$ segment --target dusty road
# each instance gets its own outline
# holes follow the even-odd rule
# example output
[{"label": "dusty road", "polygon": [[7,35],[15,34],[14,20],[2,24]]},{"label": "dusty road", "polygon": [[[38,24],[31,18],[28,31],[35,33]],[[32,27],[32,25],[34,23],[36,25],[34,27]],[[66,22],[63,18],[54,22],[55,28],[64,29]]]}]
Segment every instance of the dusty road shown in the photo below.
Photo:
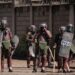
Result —
[{"label": "dusty road", "polygon": [[55,73],[53,73],[53,69],[52,68],[48,68],[46,69],[46,73],[42,73],[40,72],[40,68],[38,68],[38,72],[37,73],[33,73],[32,70],[32,61],[31,64],[31,68],[27,68],[26,65],[26,61],[24,60],[13,60],[12,65],[13,63],[13,72],[11,73],[9,73],[7,68],[6,61],[5,59],[5,68],[4,72],[0,72],[0,75],[75,75],[75,65],[75,61],[72,62],[71,65],[72,68],[71,68],[74,72],[70,73],[57,73],[57,69],[55,69]]}]

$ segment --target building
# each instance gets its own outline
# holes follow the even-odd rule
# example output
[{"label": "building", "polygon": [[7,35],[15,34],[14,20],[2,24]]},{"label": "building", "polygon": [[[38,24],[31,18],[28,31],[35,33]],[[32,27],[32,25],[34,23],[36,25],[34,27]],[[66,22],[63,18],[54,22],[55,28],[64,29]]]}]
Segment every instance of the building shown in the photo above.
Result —
[{"label": "building", "polygon": [[70,23],[74,24],[75,26],[75,0],[0,0],[0,19],[1,21],[2,17],[7,16],[8,18],[9,25],[11,29],[13,32],[14,33],[20,36],[24,34],[25,34],[25,31],[26,33],[28,27],[32,24],[34,24],[38,26],[39,26],[40,23],[45,22],[48,24],[48,28],[52,31],[53,34],[56,34],[58,32],[58,28],[62,25],[66,25]]}]

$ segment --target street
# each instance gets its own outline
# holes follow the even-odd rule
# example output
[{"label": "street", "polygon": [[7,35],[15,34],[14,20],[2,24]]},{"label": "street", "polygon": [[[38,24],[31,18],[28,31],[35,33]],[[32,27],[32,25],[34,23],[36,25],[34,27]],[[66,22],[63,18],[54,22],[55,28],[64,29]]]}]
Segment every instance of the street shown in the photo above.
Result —
[{"label": "street", "polygon": [[0,72],[0,75],[66,75],[64,74],[69,75],[75,75],[75,61],[70,62],[72,63],[71,66],[71,70],[73,70],[73,72],[69,73],[58,73],[56,68],[54,74],[53,72],[53,68],[46,68],[46,72],[44,73],[39,72],[42,70],[39,68],[38,69],[36,73],[33,73],[32,70],[32,61],[31,64],[31,68],[27,68],[26,65],[26,60],[13,60],[12,65],[13,63],[13,72],[11,73],[12,72],[9,73],[7,68],[6,61],[5,59],[5,67],[4,72]]}]

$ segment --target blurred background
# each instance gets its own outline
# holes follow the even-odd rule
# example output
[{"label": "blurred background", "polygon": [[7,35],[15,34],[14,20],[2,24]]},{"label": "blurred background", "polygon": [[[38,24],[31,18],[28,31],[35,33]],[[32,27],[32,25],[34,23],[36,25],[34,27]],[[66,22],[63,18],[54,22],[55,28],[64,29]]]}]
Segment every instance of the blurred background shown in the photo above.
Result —
[{"label": "blurred background", "polygon": [[[69,24],[70,23],[74,25],[75,28],[75,0],[0,0],[0,19],[1,21],[2,17],[6,17],[8,18],[8,22],[9,26],[11,29],[13,33],[14,34],[18,35],[20,38],[20,42],[17,49],[16,50],[14,54],[13,58],[25,59],[27,53],[25,52],[27,51],[26,48],[26,34],[28,30],[28,27],[33,24],[37,26],[38,27],[40,23],[45,22],[48,24],[48,29],[52,32],[53,36],[54,39],[56,32],[57,34],[59,30],[58,30],[60,26],[65,26]],[[51,44],[53,40],[52,38],[51,42]]]}]

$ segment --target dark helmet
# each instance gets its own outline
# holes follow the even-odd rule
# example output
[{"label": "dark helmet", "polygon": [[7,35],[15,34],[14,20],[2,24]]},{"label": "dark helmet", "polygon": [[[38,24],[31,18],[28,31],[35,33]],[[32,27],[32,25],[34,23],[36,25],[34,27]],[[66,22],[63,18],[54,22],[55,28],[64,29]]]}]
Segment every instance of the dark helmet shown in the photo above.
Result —
[{"label": "dark helmet", "polygon": [[74,31],[74,26],[71,24],[70,24],[66,27],[66,31],[69,32],[73,33]]},{"label": "dark helmet", "polygon": [[30,31],[32,32],[36,32],[36,26],[35,25],[31,25],[29,28]]}]

